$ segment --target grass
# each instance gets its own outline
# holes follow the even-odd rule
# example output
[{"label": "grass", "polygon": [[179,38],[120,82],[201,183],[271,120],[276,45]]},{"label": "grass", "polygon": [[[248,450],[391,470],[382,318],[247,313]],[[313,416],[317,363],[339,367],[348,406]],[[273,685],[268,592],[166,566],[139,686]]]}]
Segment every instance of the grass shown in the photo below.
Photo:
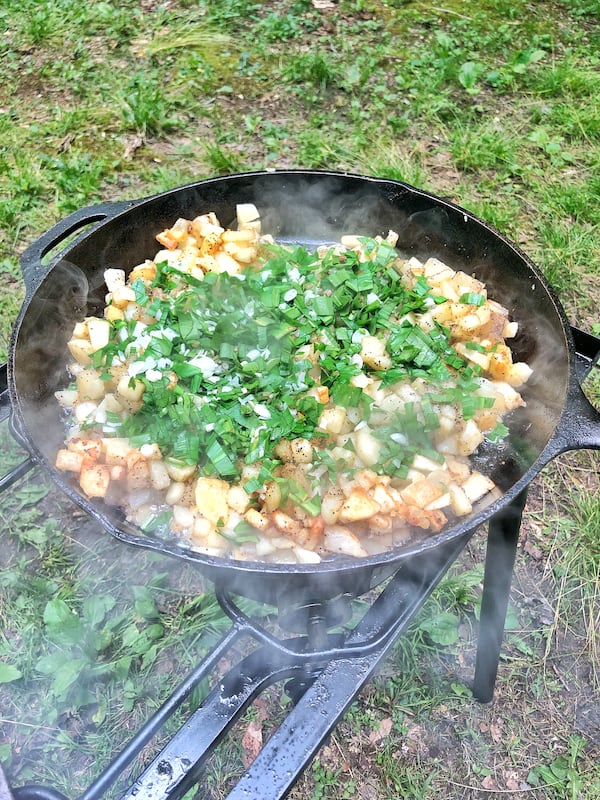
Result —
[{"label": "grass", "polygon": [[[342,0],[322,10],[309,0],[237,0],[83,4],[70,0],[3,0],[0,19],[0,359],[7,356],[11,329],[24,296],[19,266],[19,253],[72,210],[103,201],[141,197],[216,174],[275,167],[342,169],[403,180],[468,207],[514,239],[546,273],[574,324],[599,333],[600,212],[599,6],[598,0],[501,0],[425,2],[401,0]],[[435,798],[532,797],[556,800],[600,797],[596,718],[600,654],[598,642],[598,457],[592,454],[563,455],[538,479],[531,492],[517,563],[512,605],[495,704],[481,708],[470,696],[484,541],[479,534],[375,680],[370,683],[293,792],[292,799],[357,796]],[[71,797],[161,701],[175,675],[185,673],[225,626],[210,590],[191,569],[144,553],[130,560],[121,547],[70,517],[55,490],[34,480],[18,485],[2,498],[0,521],[8,536],[0,579],[0,701],[0,759],[15,782],[51,783]],[[213,758],[202,796],[221,799],[245,755],[240,742],[256,708],[238,726],[234,745],[221,746]],[[280,716],[283,690],[276,687],[267,698],[266,731]],[[18,459],[2,426],[2,458],[7,469]],[[588,392],[598,398],[598,378],[592,378]]]}]

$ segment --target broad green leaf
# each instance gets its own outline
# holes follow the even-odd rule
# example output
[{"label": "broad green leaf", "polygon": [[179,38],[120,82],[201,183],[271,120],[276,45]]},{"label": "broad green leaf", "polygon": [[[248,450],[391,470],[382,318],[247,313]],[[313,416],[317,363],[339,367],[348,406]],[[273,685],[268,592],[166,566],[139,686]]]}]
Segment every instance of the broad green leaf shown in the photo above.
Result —
[{"label": "broad green leaf", "polygon": [[442,612],[423,621],[419,627],[426,632],[435,643],[446,646],[456,643],[458,639],[458,627],[460,621],[458,615],[448,612]]},{"label": "broad green leaf", "polygon": [[[159,613],[152,595],[145,587],[135,587],[135,601],[134,606],[137,614],[147,620],[157,619],[159,617]],[[137,591],[141,589],[143,591]]]},{"label": "broad green leaf", "polygon": [[84,627],[82,622],[78,615],[61,599],[56,598],[47,602],[44,612],[44,621],[48,635],[52,640],[58,644],[65,645],[75,645],[82,642],[84,631]]},{"label": "broad green leaf", "polygon": [[72,624],[73,619],[78,620],[77,616],[63,600],[56,598],[47,602],[43,615],[44,623],[48,626],[59,626]]},{"label": "broad green leaf", "polygon": [[57,650],[39,659],[38,660],[35,665],[36,670],[42,673],[51,675],[61,671],[65,665],[72,661],[72,656],[70,652],[65,652],[61,650]]},{"label": "broad green leaf", "polygon": [[0,662],[0,683],[8,683],[17,680],[22,677],[22,672],[18,668],[13,665]]},{"label": "broad green leaf", "polygon": [[484,68],[482,64],[478,62],[469,61],[462,64],[458,73],[458,79],[461,85],[468,91],[473,90],[482,75]]},{"label": "broad green leaf", "polygon": [[88,624],[95,627],[104,620],[105,615],[114,607],[116,600],[110,595],[93,595],[86,599],[83,606],[83,617]]},{"label": "broad green leaf", "polygon": [[66,692],[70,686],[76,683],[80,678],[82,671],[87,667],[87,661],[83,659],[71,659],[65,663],[59,672],[55,675],[53,685],[53,690],[58,697],[64,697]]}]

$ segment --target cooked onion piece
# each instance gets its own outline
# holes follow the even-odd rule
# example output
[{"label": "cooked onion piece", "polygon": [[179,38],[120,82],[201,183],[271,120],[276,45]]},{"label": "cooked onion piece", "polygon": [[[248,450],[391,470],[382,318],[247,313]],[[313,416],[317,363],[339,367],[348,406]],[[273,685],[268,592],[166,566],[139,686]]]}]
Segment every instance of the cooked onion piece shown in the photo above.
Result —
[{"label": "cooked onion piece", "polygon": [[69,345],[73,383],[55,394],[69,419],[69,434],[56,458],[57,469],[71,473],[85,495],[122,507],[129,519],[145,530],[172,536],[201,553],[236,559],[308,564],[339,554],[358,558],[381,552],[416,537],[438,533],[449,521],[472,513],[475,503],[498,492],[491,479],[472,468],[469,458],[485,440],[499,441],[508,433],[502,418],[524,403],[519,390],[532,373],[527,363],[514,363],[508,342],[519,330],[504,307],[488,297],[484,283],[434,258],[403,260],[395,249],[398,236],[391,230],[385,239],[347,235],[340,244],[311,253],[303,248],[282,248],[262,234],[257,207],[244,203],[237,208],[237,229],[225,229],[213,212],[178,221],[156,236],[162,250],[130,271],[107,269],[104,317],[88,317],[76,324]]}]

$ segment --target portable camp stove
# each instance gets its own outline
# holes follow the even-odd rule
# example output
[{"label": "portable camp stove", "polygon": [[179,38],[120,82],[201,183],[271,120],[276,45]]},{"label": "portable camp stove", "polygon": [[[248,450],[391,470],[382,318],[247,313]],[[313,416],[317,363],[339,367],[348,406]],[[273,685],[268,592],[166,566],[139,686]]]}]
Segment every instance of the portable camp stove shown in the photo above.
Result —
[{"label": "portable camp stove", "polygon": [[[219,604],[231,620],[231,627],[210,653],[204,658],[81,796],[78,800],[98,800],[109,795],[121,777],[201,682],[210,677],[218,663],[243,647],[244,653],[225,675],[219,676],[202,705],[190,716],[121,797],[121,800],[178,800],[198,782],[207,758],[252,701],[275,682],[285,681],[286,691],[293,703],[286,717],[227,796],[229,800],[275,800],[286,796],[344,714],[475,532],[471,530],[459,539],[405,561],[377,595],[359,621],[347,631],[353,597],[342,596],[326,602],[312,602],[310,597],[290,598],[279,610],[278,624],[284,635],[276,636],[259,621],[246,615],[224,586],[216,584],[214,588]],[[527,496],[525,490],[489,522],[478,645],[473,686],[474,697],[483,702],[492,701],[523,507]],[[53,789],[39,786],[9,787],[0,772],[0,800],[74,800]],[[574,329],[580,373],[585,376],[598,349],[597,339]],[[0,490],[5,490],[36,465],[28,460],[0,479]],[[0,422],[10,416],[5,365],[0,368]]]}]

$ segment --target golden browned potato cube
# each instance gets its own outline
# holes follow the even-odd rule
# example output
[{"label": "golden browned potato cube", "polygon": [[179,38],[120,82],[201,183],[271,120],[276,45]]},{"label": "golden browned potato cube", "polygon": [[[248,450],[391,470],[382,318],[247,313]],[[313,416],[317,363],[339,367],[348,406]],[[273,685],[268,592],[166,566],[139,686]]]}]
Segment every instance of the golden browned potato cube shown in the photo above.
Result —
[{"label": "golden browned potato cube", "polygon": [[229,492],[229,486],[226,481],[215,478],[199,477],[196,484],[195,497],[196,504],[202,516],[209,520],[214,526],[221,520],[224,525],[227,521],[229,516],[228,494]]},{"label": "golden browned potato cube", "polygon": [[403,501],[409,505],[417,506],[418,508],[425,509],[438,499],[445,494],[445,489],[438,484],[423,478],[412,483],[400,492]]},{"label": "golden browned potato cube", "polygon": [[367,495],[364,490],[354,490],[347,498],[346,497],[339,510],[338,517],[339,522],[352,522],[367,519],[380,511],[379,504]]},{"label": "golden browned potato cube", "polygon": [[97,463],[84,466],[81,470],[79,480],[80,485],[85,494],[89,497],[97,497],[102,498],[106,496],[110,483],[110,467],[106,465]]},{"label": "golden browned potato cube", "polygon": [[95,351],[108,344],[110,337],[110,322],[104,318],[91,317],[86,320],[87,322],[88,336]]},{"label": "golden browned potato cube", "polygon": [[104,459],[106,464],[124,466],[127,462],[127,458],[129,454],[133,449],[126,438],[107,437],[102,440],[102,445],[104,452]]},{"label": "golden browned potato cube", "polygon": [[77,376],[76,383],[80,400],[99,400],[103,398],[106,390],[106,383],[100,377],[100,372],[90,369],[81,371]]},{"label": "golden browned potato cube", "polygon": [[81,453],[66,449],[62,449],[58,451],[55,462],[56,468],[62,471],[70,471],[80,473],[84,459],[84,455]]},{"label": "golden browned potato cube", "polygon": [[79,364],[86,366],[91,364],[91,356],[95,349],[88,339],[73,338],[66,344],[75,361]]},{"label": "golden browned potato cube", "polygon": [[127,474],[127,483],[129,490],[135,490],[150,487],[151,483],[150,477],[149,462],[136,450],[131,450],[126,458]]}]

